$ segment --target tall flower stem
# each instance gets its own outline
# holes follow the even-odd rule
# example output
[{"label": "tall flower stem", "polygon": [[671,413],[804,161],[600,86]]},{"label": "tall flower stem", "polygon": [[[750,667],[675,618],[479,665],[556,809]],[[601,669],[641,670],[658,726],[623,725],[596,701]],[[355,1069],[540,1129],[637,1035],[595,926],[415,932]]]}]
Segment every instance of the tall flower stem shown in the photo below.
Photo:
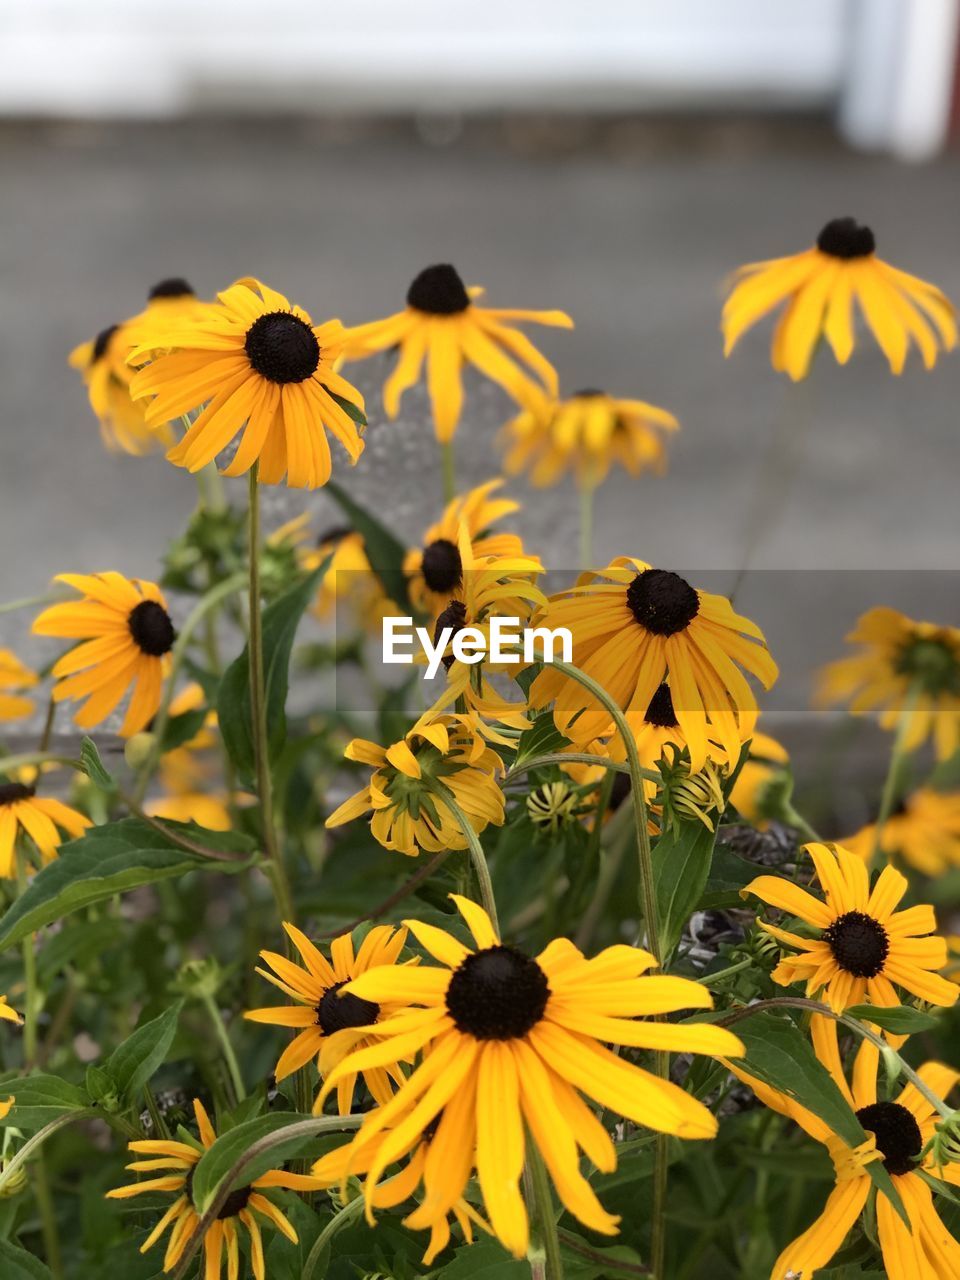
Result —
[{"label": "tall flower stem", "polygon": [[448,503],[454,498],[456,491],[455,464],[453,440],[440,441],[442,477],[443,485],[444,501]]},{"label": "tall flower stem", "polygon": [[532,1141],[528,1146],[527,1163],[524,1172],[524,1183],[528,1199],[534,1204],[536,1212],[536,1231],[528,1255],[532,1280],[563,1280],[563,1268],[555,1213],[549,1181],[541,1156]]},{"label": "tall flower stem", "polygon": [[[36,959],[34,943],[35,935],[31,933],[27,935],[22,944],[22,957],[25,983],[23,1044],[24,1048],[24,1067],[30,1070],[36,1063],[38,1044],[37,1020],[40,993],[38,989]],[[23,852],[18,852],[17,857],[17,870],[18,896],[23,894],[27,887],[27,872]]]},{"label": "tall flower stem", "polygon": [[201,998],[207,1011],[224,1056],[233,1087],[236,1102],[243,1101],[246,1095],[239,1064],[220,1010],[213,995],[205,993]]},{"label": "tall flower stem", "polygon": [[436,788],[436,793],[450,810],[461,829],[468,843],[468,853],[478,884],[481,904],[490,918],[495,932],[499,935],[499,922],[492,882],[487,861],[478,836],[468,818],[463,812],[449,789],[440,784]]},{"label": "tall flower stem", "polygon": [[248,551],[249,567],[249,639],[248,643],[252,730],[257,788],[261,808],[264,849],[279,910],[283,919],[292,922],[294,918],[292,896],[274,825],[272,779],[269,757],[263,655],[260,574],[259,462],[255,462],[249,472]]},{"label": "tall flower stem", "polygon": [[[872,859],[874,863],[879,862],[884,827],[894,809],[901,782],[902,768],[907,755],[906,742],[910,732],[918,695],[918,690],[914,688],[909,691],[901,708],[887,773],[884,784],[879,811],[875,828],[874,845]],[[888,855],[888,862],[893,859]]]}]

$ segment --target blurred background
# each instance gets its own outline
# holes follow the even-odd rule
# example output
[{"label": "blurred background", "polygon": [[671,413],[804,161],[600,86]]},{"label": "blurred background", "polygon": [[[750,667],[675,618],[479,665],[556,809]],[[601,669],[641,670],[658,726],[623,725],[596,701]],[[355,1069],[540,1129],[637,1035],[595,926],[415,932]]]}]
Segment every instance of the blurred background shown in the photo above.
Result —
[{"label": "blurred background", "polygon": [[[559,367],[566,392],[588,384],[669,407],[682,420],[666,478],[612,476],[597,503],[596,555],[635,554],[724,590],[750,565],[736,602],[763,625],[785,674],[771,707],[791,726],[807,706],[812,668],[837,653],[857,611],[881,599],[946,622],[960,623],[955,577],[958,556],[957,476],[960,374],[955,354],[927,375],[915,360],[895,379],[869,340],[844,370],[822,357],[798,399],[768,365],[769,325],[751,334],[725,363],[717,328],[725,278],[741,262],[805,249],[828,219],[850,214],[874,228],[880,254],[959,297],[958,0],[545,0],[469,2],[358,0],[335,7],[280,0],[172,0],[133,8],[122,0],[8,0],[0,9],[0,274],[0,600],[42,593],[55,571],[112,568],[153,578],[165,541],[181,528],[196,500],[191,479],[161,459],[105,455],[68,350],[139,308],[156,280],[182,274],[206,297],[242,274],[257,274],[321,317],[356,323],[399,309],[411,278],[427,263],[452,260],[469,282],[486,284],[491,305],[568,309],[577,330],[532,335]],[[377,394],[388,362],[356,366],[371,418],[366,455],[343,482],[412,541],[438,513],[442,485],[422,393],[408,393],[400,422],[385,422]],[[501,393],[468,377],[469,403],[456,442],[461,487],[498,472],[497,430],[511,410]],[[536,550],[555,566],[576,566],[577,504],[572,485],[526,495],[523,526]],[[305,507],[330,524],[327,498],[276,491],[267,514],[273,525]],[[30,657],[30,609],[0,614],[0,641]],[[784,413],[792,414],[787,454],[770,455]],[[760,535],[750,535],[758,503],[770,510]]]}]

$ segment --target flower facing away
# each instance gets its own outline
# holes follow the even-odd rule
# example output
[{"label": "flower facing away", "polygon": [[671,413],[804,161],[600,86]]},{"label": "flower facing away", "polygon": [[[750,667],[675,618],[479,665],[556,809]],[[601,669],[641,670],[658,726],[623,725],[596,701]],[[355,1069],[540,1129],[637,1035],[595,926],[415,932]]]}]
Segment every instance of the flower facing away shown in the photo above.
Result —
[{"label": "flower facing away", "polygon": [[[921,788],[907,797],[887,819],[880,834],[879,849],[890,860],[899,857],[925,875],[935,877],[960,866],[960,793],[938,791],[931,788]],[[877,829],[875,824],[869,824],[843,842],[848,849],[869,862],[877,846]]]},{"label": "flower facing away", "polygon": [[54,859],[62,842],[61,829],[72,838],[78,838],[93,824],[85,815],[55,798],[38,796],[35,784],[8,778],[0,774],[0,878],[14,878],[17,874],[16,847],[21,833],[29,837],[35,846],[44,865]]},{"label": "flower facing away", "polygon": [[30,715],[34,707],[32,699],[23,695],[23,691],[33,688],[38,682],[37,674],[20,661],[13,652],[8,649],[0,648],[0,722],[18,719]]},{"label": "flower facing away", "polygon": [[[814,1275],[827,1266],[863,1213],[873,1184],[866,1167],[871,1161],[882,1160],[900,1197],[910,1225],[904,1223],[890,1199],[881,1192],[876,1197],[876,1230],[888,1280],[954,1280],[960,1273],[960,1244],[951,1236],[938,1215],[926,1177],[948,1184],[945,1191],[960,1185],[960,1167],[951,1164],[939,1169],[930,1155],[920,1156],[934,1135],[938,1114],[913,1083],[907,1083],[895,1099],[881,1099],[877,1087],[878,1049],[866,1041],[860,1047],[848,1084],[842,1065],[834,1020],[814,1018],[824,1024],[816,1050],[869,1137],[860,1147],[851,1148],[818,1117],[791,1098],[756,1079],[734,1063],[727,1064],[766,1106],[790,1118],[827,1150],[834,1164],[836,1183],[821,1214],[806,1231],[784,1249],[770,1273],[770,1280],[790,1280]],[[956,1070],[932,1061],[919,1068],[918,1075],[937,1097],[945,1098],[960,1078]]]},{"label": "flower facing away", "polygon": [[[500,941],[485,911],[467,898],[453,897],[476,943],[473,950],[442,929],[415,921],[404,922],[419,943],[441,965],[397,972],[371,971],[347,986],[353,996],[378,1002],[394,998],[408,1006],[376,1026],[377,1044],[348,1052],[327,1076],[320,1098],[358,1070],[395,1065],[421,1052],[422,1058],[391,1101],[369,1115],[355,1138],[355,1153],[389,1129],[367,1167],[364,1192],[370,1217],[377,1186],[388,1166],[418,1146],[425,1132],[433,1132],[430,1155],[423,1168],[424,1197],[415,1217],[418,1227],[434,1226],[462,1196],[475,1159],[486,1215],[501,1243],[516,1256],[524,1256],[528,1242],[528,1219],[519,1184],[525,1156],[525,1126],[541,1154],[564,1206],[592,1230],[613,1235],[618,1220],[604,1210],[579,1166],[581,1150],[599,1170],[610,1172],[617,1164],[612,1141],[580,1094],[639,1124],[685,1138],[710,1138],[716,1133],[716,1119],[692,1095],[608,1050],[603,1042],[649,1050],[740,1055],[743,1047],[730,1031],[708,1024],[671,1024],[640,1019],[684,1008],[711,1006],[707,989],[687,979],[645,975],[655,961],[647,952],[623,945],[611,947],[588,961],[568,939],[553,940],[535,959]],[[335,1038],[328,1047],[332,1058],[338,1050]]]},{"label": "flower facing away", "polygon": [[433,854],[445,849],[465,849],[469,843],[443,794],[448,792],[478,835],[491,823],[502,826],[506,802],[496,777],[504,772],[501,760],[476,731],[467,716],[442,715],[427,723],[422,719],[398,742],[386,748],[364,739],[353,739],[347,746],[344,757],[370,766],[374,771],[367,786],[345,801],[325,820],[329,829],[371,812],[370,828],[375,839],[384,847],[414,857],[422,850]]},{"label": "flower facing away", "polygon": [[771,808],[770,801],[780,793],[784,780],[788,778],[789,754],[781,743],[769,735],[755,731],[751,738],[749,756],[743,764],[730,792],[730,802],[744,819],[762,831],[768,830],[771,819],[778,816]]},{"label": "flower facing away", "polygon": [[[727,599],[695,589],[680,576],[630,557],[618,557],[604,571],[581,574],[574,587],[554,595],[535,620],[535,625],[569,628],[573,641],[573,664],[595,680],[628,716],[648,707],[666,679],[669,685],[672,706],[689,751],[692,769],[699,770],[710,755],[709,741],[719,743],[730,760],[738,759],[741,742],[751,735],[757,714],[756,697],[740,669],[744,668],[769,688],[779,673],[757,625],[735,613]],[[556,699],[555,718],[559,730],[579,744],[611,733],[610,716],[583,687],[555,667],[546,666],[530,687],[530,705],[539,708]]]},{"label": "flower facing away", "polygon": [[611,464],[619,464],[633,477],[650,470],[662,473],[667,463],[663,433],[678,429],[679,423],[671,413],[642,401],[615,398],[599,390],[585,388],[564,401],[524,410],[504,427],[501,439],[507,448],[504,465],[509,474],[528,471],[532,485],[539,487],[551,485],[569,468],[574,472],[581,488],[593,488],[605,478]]},{"label": "flower facing away", "polygon": [[411,599],[417,608],[433,617],[453,599],[463,597],[464,567],[459,546],[461,527],[465,529],[473,559],[480,560],[490,557],[505,559],[526,558],[542,569],[537,557],[527,557],[520,537],[512,533],[494,532],[492,526],[501,519],[518,511],[519,503],[493,494],[504,482],[500,479],[493,479],[455,498],[446,507],[440,519],[425,532],[422,546],[410,550],[405,558],[403,568],[408,577]]},{"label": "flower facing away", "polygon": [[[168,1140],[139,1140],[129,1143],[130,1152],[148,1158],[135,1160],[126,1166],[134,1173],[156,1173],[160,1175],[107,1191],[108,1199],[129,1199],[143,1194],[170,1193],[176,1198],[141,1245],[141,1253],[147,1252],[171,1228],[163,1263],[163,1273],[173,1270],[201,1219],[192,1199],[192,1181],[195,1167],[217,1137],[202,1102],[195,1099],[193,1105],[200,1139],[198,1143]],[[260,1219],[271,1224],[293,1243],[298,1243],[297,1233],[280,1208],[263,1193],[275,1187],[301,1192],[318,1190],[323,1185],[310,1177],[273,1168],[243,1187],[233,1190],[204,1236],[204,1280],[218,1280],[226,1260],[228,1280],[240,1280],[240,1226],[245,1228],[249,1237],[251,1264],[255,1280],[267,1280]]]},{"label": "flower facing away", "polygon": [[932,737],[938,758],[945,761],[960,748],[960,629],[910,619],[894,609],[879,606],[862,615],[846,642],[859,646],[859,652],[828,665],[821,673],[817,691],[820,702],[848,701],[852,715],[878,713],[881,726],[892,731],[906,712],[910,719],[903,745],[910,752]]},{"label": "flower facing away", "polygon": [[736,273],[737,279],[721,313],[726,356],[746,330],[781,303],[788,302],[774,331],[771,353],[772,367],[795,381],[805,378],[821,337],[826,339],[840,365],[848,361],[854,348],[853,304],[857,305],[895,375],[902,372],[911,342],[915,344],[927,369],[935,365],[939,347],[950,351],[958,341],[954,306],[936,286],[897,269],[876,256],[873,231],[848,217],[831,220],[821,231],[815,246],[796,255],[746,264]]},{"label": "flower facing away", "polygon": [[514,324],[522,321],[572,329],[573,323],[564,312],[484,308],[475,303],[484,290],[465,287],[454,266],[439,263],[422,270],[408,289],[406,309],[383,319],[347,329],[344,350],[347,359],[363,358],[394,347],[400,348],[396,367],[384,385],[384,408],[391,419],[398,415],[402,393],[418,381],[423,363],[427,363],[427,381],[437,439],[445,443],[453,437],[460,417],[463,397],[461,369],[467,362],[504,388],[518,403],[532,407],[557,394],[558,381],[555,369]]},{"label": "flower facing away", "polygon": [[54,701],[85,700],[73,718],[85,730],[100,724],[113,712],[129,690],[133,689],[119,733],[126,738],[142,730],[156,714],[176,634],[163,594],[154,583],[136,579],[130,580],[113,571],[90,575],[62,574],[55,578],[81,592],[82,600],[51,605],[35,619],[32,630],[35,634],[84,641],[57,660],[52,670],[57,681],[52,694]]},{"label": "flower facing away", "polygon": [[[327,1038],[348,1028],[366,1028],[395,1012],[396,1001],[374,1002],[358,998],[342,990],[349,981],[377,967],[394,967],[407,937],[406,930],[377,925],[369,931],[356,954],[349,933],[332,940],[329,961],[297,927],[284,922],[285,931],[302,958],[301,966],[272,951],[261,951],[261,957],[273,972],[258,967],[257,972],[296,1001],[295,1005],[248,1010],[244,1015],[247,1020],[298,1029],[298,1033],[281,1055],[274,1072],[278,1083],[320,1055]],[[376,1067],[362,1074],[372,1097],[381,1105],[392,1097],[390,1074],[401,1084],[404,1078],[397,1068],[387,1071]],[[338,1083],[338,1104],[341,1115],[350,1113],[356,1084],[356,1073],[343,1076]],[[361,1035],[360,1044],[370,1043]]]},{"label": "flower facing away", "polygon": [[167,454],[168,460],[195,473],[209,463],[243,430],[238,449],[223,474],[239,477],[258,462],[261,481],[278,485],[286,475],[290,487],[313,488],[325,485],[331,474],[331,457],[325,429],[339,441],[355,465],[364,447],[356,424],[363,421],[361,394],[334,370],[342,351],[343,328],[336,319],[315,327],[309,314],[257,280],[244,278],[218,295],[218,301],[187,321],[141,325],[141,345],[130,355],[133,362],[154,356],[134,377],[130,389],[135,398],[153,397],[145,412],[148,425],[183,416],[205,405],[184,436]]},{"label": "flower facing away", "polygon": [[761,921],[762,929],[800,954],[785,955],[771,976],[782,985],[805,981],[807,996],[821,996],[836,1013],[865,1002],[878,1006],[894,1006],[900,1003],[896,986],[931,1004],[949,1008],[960,995],[960,988],[935,972],[947,964],[946,940],[935,935],[936,923],[932,906],[918,905],[900,911],[896,910],[908,887],[907,879],[894,867],[885,867],[872,887],[864,860],[840,846],[812,843],[804,846],[815,866],[823,901],[787,879],[768,875],[758,877],[741,891],[741,897],[750,895],[797,918],[817,932],[816,937],[802,936]]}]

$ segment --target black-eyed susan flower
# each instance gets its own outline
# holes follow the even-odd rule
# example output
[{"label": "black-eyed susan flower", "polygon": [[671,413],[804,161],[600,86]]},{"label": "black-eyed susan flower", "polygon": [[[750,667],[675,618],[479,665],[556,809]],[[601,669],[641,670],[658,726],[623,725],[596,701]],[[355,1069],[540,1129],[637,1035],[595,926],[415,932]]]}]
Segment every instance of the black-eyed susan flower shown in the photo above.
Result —
[{"label": "black-eyed susan flower", "polygon": [[818,898],[792,881],[772,875],[759,876],[741,891],[741,896],[752,896],[799,919],[815,933],[806,937],[761,921],[761,928],[791,949],[771,975],[780,985],[805,982],[807,995],[824,999],[837,1013],[865,1001],[877,1006],[899,1005],[898,987],[933,1005],[951,1007],[960,995],[960,987],[936,973],[947,964],[946,940],[935,935],[936,923],[932,906],[918,905],[902,910],[896,910],[909,885],[905,877],[892,866],[885,867],[872,887],[864,860],[840,846],[814,843],[804,846],[813,862],[824,898]]},{"label": "black-eyed susan flower", "polygon": [[932,737],[938,758],[945,760],[960,748],[960,628],[913,620],[891,607],[876,607],[861,616],[846,642],[859,647],[859,652],[828,665],[821,673],[817,693],[821,703],[847,701],[852,715],[878,714],[882,728],[895,729],[905,711],[910,717],[903,743],[903,749],[910,752]]},{"label": "black-eyed susan flower", "polygon": [[[284,929],[303,960],[303,966],[267,949],[259,953],[269,968],[256,971],[296,1002],[289,1006],[261,1008],[247,1011],[244,1016],[251,1021],[297,1029],[298,1033],[281,1055],[274,1070],[278,1083],[311,1061],[318,1060],[326,1040],[340,1030],[370,1027],[396,1010],[397,1001],[387,1001],[382,1005],[355,997],[342,990],[350,980],[376,967],[395,966],[407,936],[406,930],[382,926],[372,928],[355,953],[351,934],[342,935],[332,941],[329,961],[299,929],[285,921]],[[402,1073],[375,1068],[361,1073],[373,1099],[382,1104],[392,1098],[391,1074],[398,1083],[403,1081]],[[348,1114],[352,1107],[357,1075],[344,1076],[338,1084],[338,1106],[341,1114]],[[361,1035],[358,1043],[370,1042]]]},{"label": "black-eyed susan flower", "polygon": [[583,389],[565,400],[524,410],[503,428],[502,441],[506,448],[504,467],[509,474],[527,472],[534,487],[550,486],[568,469],[573,471],[581,488],[592,489],[604,480],[612,464],[619,464],[633,477],[649,470],[662,473],[666,465],[665,433],[678,429],[679,423],[671,413],[646,402],[615,397],[596,389]]},{"label": "black-eyed susan flower", "polygon": [[526,555],[521,538],[516,534],[492,530],[495,523],[519,511],[519,503],[495,494],[503,483],[502,479],[494,478],[462,495],[455,497],[446,507],[440,519],[426,530],[421,547],[410,549],[402,566],[408,578],[411,599],[417,608],[433,617],[454,598],[462,598],[464,568],[459,545],[462,527],[466,532],[473,559],[498,558],[525,558],[540,569],[540,559]]},{"label": "black-eyed susan flower", "polygon": [[389,418],[397,417],[402,393],[418,381],[424,361],[427,366],[427,381],[437,439],[445,443],[453,437],[460,417],[463,397],[461,370],[467,362],[501,386],[521,405],[539,405],[547,395],[556,397],[558,384],[556,370],[515,325],[523,321],[572,329],[573,323],[564,312],[482,308],[475,302],[484,290],[476,287],[466,288],[455,267],[438,263],[421,271],[408,289],[406,309],[385,318],[346,330],[344,352],[347,359],[358,359],[395,347],[400,348],[396,367],[384,385],[383,402]]},{"label": "black-eyed susan flower", "polygon": [[138,579],[131,580],[114,571],[95,574],[61,574],[55,578],[80,592],[82,600],[51,605],[38,616],[32,627],[34,634],[83,641],[54,663],[53,675],[58,679],[52,694],[54,701],[85,700],[73,718],[85,730],[102,723],[133,689],[119,733],[126,738],[142,730],[157,712],[176,632],[161,590],[153,583]]},{"label": "black-eyed susan flower", "polygon": [[[476,944],[473,950],[444,930],[412,920],[404,922],[419,943],[442,967],[423,966],[392,975],[388,970],[370,971],[344,988],[359,998],[379,1002],[394,998],[408,1006],[377,1026],[377,1044],[348,1052],[327,1076],[320,1098],[357,1070],[387,1068],[422,1053],[421,1060],[391,1101],[367,1117],[356,1138],[357,1148],[389,1129],[368,1167],[363,1191],[371,1218],[375,1191],[389,1165],[415,1148],[434,1123],[433,1160],[424,1161],[424,1201],[416,1216],[417,1226],[433,1226],[462,1195],[475,1161],[486,1214],[501,1243],[516,1256],[524,1256],[528,1242],[528,1218],[519,1184],[525,1157],[526,1130],[541,1154],[564,1206],[591,1230],[614,1235],[619,1220],[604,1210],[580,1168],[581,1150],[601,1171],[611,1171],[617,1162],[612,1140],[580,1094],[641,1125],[686,1138],[711,1138],[717,1130],[716,1118],[692,1095],[608,1050],[603,1042],[649,1050],[740,1055],[743,1047],[730,1031],[708,1024],[667,1024],[646,1018],[683,1008],[710,1008],[711,996],[703,986],[682,978],[646,975],[655,960],[635,947],[613,946],[589,961],[567,938],[554,940],[535,958],[501,942],[484,909],[469,900],[453,896]],[[335,1040],[328,1047],[332,1059],[340,1052]]]},{"label": "black-eyed susan flower", "polygon": [[338,807],[325,821],[329,829],[372,812],[369,829],[383,847],[414,857],[422,850],[434,853],[444,849],[465,849],[469,842],[443,796],[447,791],[478,835],[491,823],[502,826],[506,802],[497,779],[504,769],[498,755],[485,743],[467,716],[449,714],[418,721],[402,740],[386,748],[365,739],[353,739],[347,746],[344,757],[370,766],[374,770],[368,784]]},{"label": "black-eyed susan flower", "polygon": [[[175,1268],[201,1219],[192,1198],[192,1180],[196,1165],[218,1137],[201,1102],[195,1099],[193,1104],[200,1142],[165,1140],[139,1140],[129,1143],[129,1151],[147,1159],[137,1159],[126,1166],[131,1172],[160,1174],[107,1192],[107,1199],[129,1199],[143,1194],[170,1193],[175,1198],[139,1250],[145,1254],[170,1229],[163,1265],[164,1274]],[[272,1168],[249,1183],[232,1191],[204,1237],[203,1280],[219,1280],[225,1261],[229,1280],[240,1280],[240,1226],[248,1233],[251,1267],[255,1280],[267,1280],[261,1222],[269,1223],[292,1243],[298,1243],[298,1234],[279,1207],[264,1193],[277,1187],[300,1192],[320,1189],[322,1184],[309,1177]]]},{"label": "black-eyed susan flower", "polygon": [[0,722],[23,718],[33,712],[34,704],[32,698],[24,695],[24,691],[31,689],[38,683],[39,677],[33,670],[28,667],[9,649],[0,648]]},{"label": "black-eyed susan flower", "polygon": [[55,859],[63,838],[60,832],[65,831],[70,838],[77,838],[93,824],[87,817],[75,809],[52,797],[38,796],[35,783],[8,778],[0,774],[0,878],[13,878],[17,874],[16,851],[21,832],[27,836],[35,847],[43,864]]},{"label": "black-eyed susan flower", "polygon": [[[880,1192],[876,1198],[876,1232],[888,1280],[953,1280],[960,1272],[960,1244],[952,1237],[937,1213],[929,1180],[948,1184],[945,1190],[960,1185],[960,1165],[938,1167],[931,1154],[923,1154],[940,1118],[928,1100],[911,1081],[891,1100],[879,1095],[877,1085],[878,1050],[864,1041],[847,1081],[837,1043],[836,1023],[829,1019],[818,1019],[825,1024],[817,1051],[869,1137],[865,1143],[853,1149],[821,1119],[794,1100],[754,1077],[733,1062],[727,1064],[737,1077],[750,1086],[764,1105],[791,1119],[825,1148],[834,1165],[836,1183],[820,1216],[780,1254],[770,1274],[770,1280],[794,1280],[813,1276],[827,1266],[865,1210],[872,1186],[867,1167],[874,1161],[882,1161],[902,1202],[910,1226],[902,1220],[891,1200]],[[935,1095],[945,1098],[960,1078],[956,1071],[941,1063],[929,1062],[919,1068],[918,1076]]]},{"label": "black-eyed susan flower", "polygon": [[954,306],[936,286],[897,269],[876,256],[874,232],[848,217],[831,220],[821,231],[814,247],[792,256],[751,263],[742,267],[721,314],[726,356],[745,331],[780,304],[788,302],[774,332],[771,356],[773,368],[796,381],[805,378],[821,337],[826,339],[840,365],[848,362],[854,348],[854,306],[858,307],[895,375],[902,372],[911,342],[917,347],[927,370],[935,365],[939,347],[950,351],[958,341]]},{"label": "black-eyed susan flower", "polygon": [[[939,791],[929,787],[921,788],[907,796],[885,821],[879,836],[879,849],[890,860],[899,858],[926,876],[935,877],[960,866],[960,793]],[[845,847],[868,862],[873,857],[878,845],[876,824],[871,823],[843,841]]]},{"label": "black-eyed susan flower", "polygon": [[331,475],[331,455],[325,432],[330,430],[355,464],[364,448],[356,420],[362,420],[363,396],[334,370],[342,352],[343,328],[336,319],[315,327],[308,313],[254,278],[244,278],[218,295],[218,300],[193,317],[174,323],[142,324],[140,345],[129,357],[133,361],[154,356],[131,380],[133,398],[153,397],[145,412],[148,426],[202,409],[181,441],[167,453],[168,460],[195,473],[209,463],[243,430],[238,449],[223,474],[238,477],[259,461],[259,476],[265,484],[279,484],[285,475],[289,486],[313,488],[325,484]]},{"label": "black-eyed susan flower", "polygon": [[769,735],[755,731],[751,738],[748,758],[743,763],[730,792],[729,801],[745,820],[763,831],[768,829],[772,818],[779,815],[770,812],[769,802],[777,793],[787,773],[790,755],[781,743]]},{"label": "black-eyed susan flower", "polygon": [[155,427],[147,425],[143,406],[131,399],[130,384],[134,372],[125,362],[130,349],[125,339],[122,325],[111,325],[100,332],[95,339],[82,343],[70,353],[69,364],[81,373],[93,412],[99,422],[102,440],[108,449],[139,456],[159,447],[169,447],[173,441],[173,435],[168,422],[158,422]]},{"label": "black-eyed susan flower", "polygon": [[[20,1014],[10,1005],[8,996],[5,994],[0,994],[0,1019],[10,1021],[17,1025],[21,1024],[23,1020]],[[12,1107],[13,1102],[12,1099],[6,1111],[0,1111],[0,1118],[6,1115]]]},{"label": "black-eyed susan flower", "polygon": [[[645,712],[663,682],[668,681],[672,707],[689,751],[691,767],[698,771],[708,757],[710,740],[720,745],[730,759],[738,759],[741,742],[751,735],[757,716],[756,698],[740,667],[770,687],[779,672],[755,623],[735,613],[727,599],[698,590],[678,575],[629,557],[618,557],[605,570],[581,574],[575,586],[552,597],[533,625],[566,628],[572,633],[572,663],[598,682],[627,715]],[[558,729],[579,744],[611,733],[610,715],[579,684],[548,663],[530,687],[530,706],[539,708],[556,699],[554,714]]]}]

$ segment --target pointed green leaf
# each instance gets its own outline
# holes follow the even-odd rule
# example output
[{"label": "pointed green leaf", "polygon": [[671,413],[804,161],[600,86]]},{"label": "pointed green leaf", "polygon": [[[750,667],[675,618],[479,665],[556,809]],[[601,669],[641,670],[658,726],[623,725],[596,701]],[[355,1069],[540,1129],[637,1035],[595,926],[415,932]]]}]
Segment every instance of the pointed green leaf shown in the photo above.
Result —
[{"label": "pointed green leaf", "polygon": [[112,1053],[103,1066],[114,1082],[121,1097],[133,1102],[143,1086],[161,1066],[167,1056],[175,1035],[182,1002],[178,1001],[157,1017],[139,1027]]},{"label": "pointed green leaf", "polygon": [[362,535],[367,558],[374,572],[380,581],[387,596],[400,609],[412,613],[406,576],[402,569],[407,549],[380,521],[366,511],[335,482],[329,481],[325,491],[330,494],[341,508],[353,527]]}]

